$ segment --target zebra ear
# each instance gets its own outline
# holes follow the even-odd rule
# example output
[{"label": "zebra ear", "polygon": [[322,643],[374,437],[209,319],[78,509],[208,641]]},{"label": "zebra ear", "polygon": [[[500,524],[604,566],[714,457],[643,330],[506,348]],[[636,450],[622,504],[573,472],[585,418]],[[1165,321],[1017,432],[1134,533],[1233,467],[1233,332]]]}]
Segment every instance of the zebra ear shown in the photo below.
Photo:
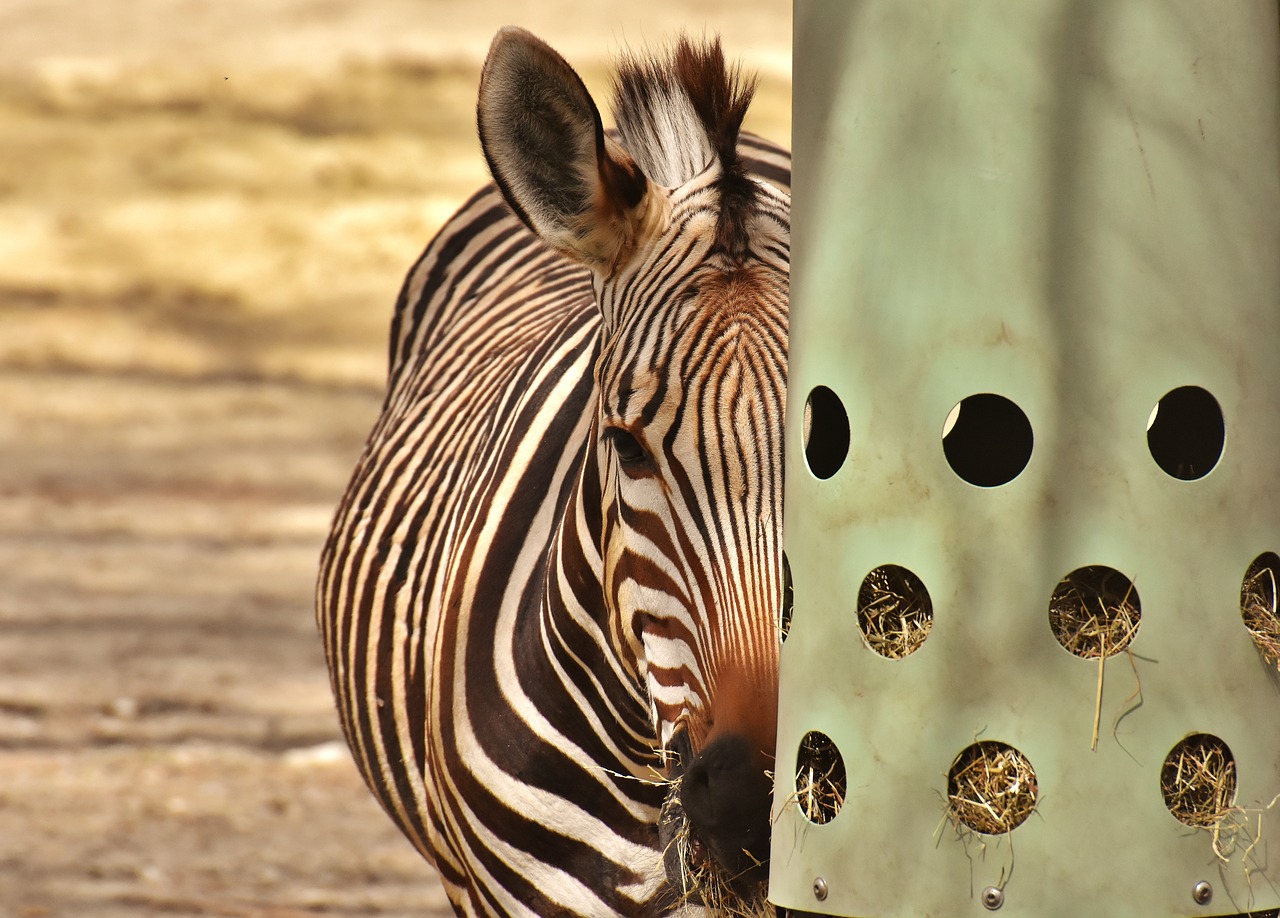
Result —
[{"label": "zebra ear", "polygon": [[598,110],[579,76],[558,53],[526,30],[506,26],[493,40],[481,77],[477,115],[481,143],[490,171],[510,206],[526,225],[548,244],[600,272],[608,272],[630,248],[642,224],[642,205],[649,185],[642,172],[620,146],[605,136]]}]

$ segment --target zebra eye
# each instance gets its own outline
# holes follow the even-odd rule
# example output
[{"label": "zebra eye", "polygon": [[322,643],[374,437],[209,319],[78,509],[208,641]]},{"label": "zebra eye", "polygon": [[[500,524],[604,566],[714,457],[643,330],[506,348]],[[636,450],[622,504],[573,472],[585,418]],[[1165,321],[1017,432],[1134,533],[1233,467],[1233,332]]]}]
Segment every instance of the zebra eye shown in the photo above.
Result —
[{"label": "zebra eye", "polygon": [[623,467],[629,471],[641,471],[651,468],[652,464],[648,453],[634,435],[624,429],[616,427],[608,427],[605,432],[605,439],[610,443]]}]

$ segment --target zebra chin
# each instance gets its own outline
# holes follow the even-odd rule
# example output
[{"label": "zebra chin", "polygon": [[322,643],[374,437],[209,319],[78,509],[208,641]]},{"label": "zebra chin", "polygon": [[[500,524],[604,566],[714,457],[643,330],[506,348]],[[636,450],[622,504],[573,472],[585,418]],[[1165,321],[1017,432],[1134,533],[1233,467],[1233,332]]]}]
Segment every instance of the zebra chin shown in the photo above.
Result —
[{"label": "zebra chin", "polygon": [[710,915],[772,916],[776,912],[766,901],[772,783],[746,738],[738,734],[723,734],[694,756],[687,734],[682,729],[672,740],[671,747],[676,755],[670,790],[660,811],[659,832],[668,884],[681,903],[705,907]]}]

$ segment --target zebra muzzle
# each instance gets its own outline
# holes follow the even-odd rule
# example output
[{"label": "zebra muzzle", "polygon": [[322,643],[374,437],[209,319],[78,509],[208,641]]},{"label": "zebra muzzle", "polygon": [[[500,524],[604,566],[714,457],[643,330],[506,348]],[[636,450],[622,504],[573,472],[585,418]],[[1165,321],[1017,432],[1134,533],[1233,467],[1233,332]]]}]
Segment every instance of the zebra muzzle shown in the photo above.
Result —
[{"label": "zebra muzzle", "polygon": [[662,808],[659,827],[667,876],[671,886],[692,904],[704,904],[708,887],[730,888],[747,897],[756,893],[766,881],[769,850],[769,818],[772,784],[744,736],[730,733],[717,738],[695,757],[691,755],[687,738],[680,734],[672,745],[680,756],[677,770],[681,772]]}]

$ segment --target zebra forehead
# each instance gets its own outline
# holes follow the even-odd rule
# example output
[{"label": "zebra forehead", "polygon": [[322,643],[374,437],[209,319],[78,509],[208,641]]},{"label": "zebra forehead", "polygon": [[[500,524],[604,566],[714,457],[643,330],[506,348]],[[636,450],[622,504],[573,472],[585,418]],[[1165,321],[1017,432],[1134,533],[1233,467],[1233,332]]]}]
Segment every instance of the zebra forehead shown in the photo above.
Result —
[{"label": "zebra forehead", "polygon": [[601,390],[607,415],[643,422],[659,410],[660,401],[676,406],[731,381],[736,388],[761,388],[766,402],[771,394],[780,402],[784,396],[786,365],[785,339],[776,334],[779,324],[757,313],[745,312],[718,316],[696,326],[687,326],[681,342],[664,342],[662,354],[650,354],[638,360],[628,356],[622,365],[616,363],[601,375]]},{"label": "zebra forehead", "polygon": [[[710,337],[738,334],[758,338],[762,346],[785,348],[788,317],[788,280],[785,274],[763,266],[747,264],[724,267],[706,266],[690,278],[690,282],[661,309],[667,314],[656,324],[651,317],[637,316],[633,319],[638,325],[647,327],[666,326],[661,332],[669,358],[696,347]],[[655,362],[664,362],[655,355]]]},{"label": "zebra forehead", "polygon": [[699,297],[698,312],[707,328],[719,331],[746,328],[756,329],[767,338],[785,338],[787,315],[787,290],[783,280],[776,273],[749,265],[734,267],[726,271],[709,273],[701,279],[698,290]]},{"label": "zebra forehead", "polygon": [[709,274],[702,279],[689,311],[677,334],[673,351],[681,356],[667,366],[667,376],[677,372],[685,385],[718,379],[728,373],[738,377],[741,371],[751,375],[763,371],[762,385],[782,387],[784,380],[771,378],[785,372],[787,337],[787,302],[785,282],[764,271],[748,268]]},{"label": "zebra forehead", "polygon": [[[753,403],[780,405],[784,397],[787,353],[787,317],[785,289],[779,294],[775,282],[748,270],[718,277],[703,284],[681,311],[671,313],[666,323],[651,323],[637,336],[622,335],[603,350],[597,372],[605,412],[611,419],[645,425],[683,405],[691,398],[699,398],[723,384],[760,390]],[[686,421],[692,421],[698,412],[681,411]]]}]

